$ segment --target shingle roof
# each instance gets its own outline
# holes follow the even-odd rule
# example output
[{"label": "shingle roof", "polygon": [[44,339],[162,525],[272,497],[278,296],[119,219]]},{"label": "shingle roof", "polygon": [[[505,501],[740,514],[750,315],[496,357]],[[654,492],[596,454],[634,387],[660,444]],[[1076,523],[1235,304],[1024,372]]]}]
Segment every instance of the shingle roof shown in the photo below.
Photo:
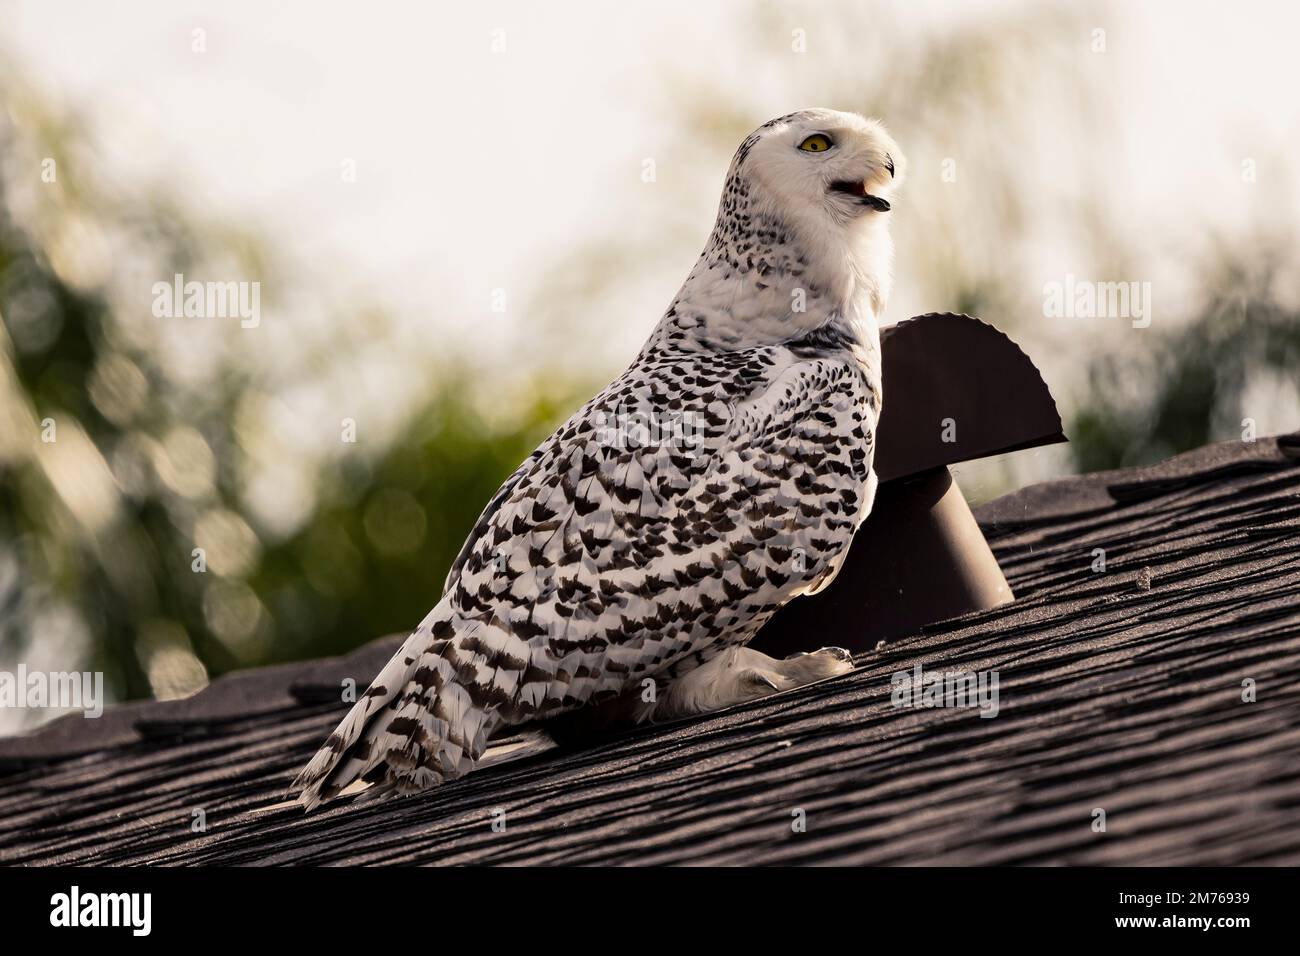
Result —
[{"label": "shingle roof", "polygon": [[[471,862],[496,863],[925,863],[1219,864],[1300,863],[1300,442],[1297,436],[1211,446],[1148,468],[1096,474],[1034,486],[994,501],[975,512],[1019,600],[1011,604],[933,626],[864,657],[850,675],[700,719],[519,754],[428,794],[391,803],[338,805],[309,815],[278,804],[291,777],[340,718],[339,681],[351,675],[362,687],[394,648],[389,638],[342,658],[230,674],[187,702],[124,704],[95,721],[67,717],[28,737],[0,741],[0,860],[9,863],[127,864]],[[1001,713],[983,720],[975,710],[898,708],[891,704],[891,675],[919,663],[929,670],[998,670]],[[1093,548],[1105,548],[1107,569],[1093,572]],[[1106,833],[1092,829],[1096,808],[1106,810]],[[795,810],[806,813],[806,832],[791,831]],[[497,808],[506,810],[504,833],[490,826]],[[205,811],[207,832],[191,832],[198,809]],[[1255,701],[1242,700],[1245,679],[1255,681]]]}]

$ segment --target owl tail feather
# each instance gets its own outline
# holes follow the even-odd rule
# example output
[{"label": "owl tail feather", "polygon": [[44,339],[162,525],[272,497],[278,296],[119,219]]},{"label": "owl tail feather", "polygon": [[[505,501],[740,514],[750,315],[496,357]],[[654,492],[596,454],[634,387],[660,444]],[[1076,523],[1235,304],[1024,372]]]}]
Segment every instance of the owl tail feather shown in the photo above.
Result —
[{"label": "owl tail feather", "polygon": [[440,606],[414,631],[291,785],[299,804],[309,811],[357,782],[372,784],[365,798],[420,791],[468,773],[485,750],[488,736],[501,717],[472,699],[470,690],[457,679],[456,626]]}]

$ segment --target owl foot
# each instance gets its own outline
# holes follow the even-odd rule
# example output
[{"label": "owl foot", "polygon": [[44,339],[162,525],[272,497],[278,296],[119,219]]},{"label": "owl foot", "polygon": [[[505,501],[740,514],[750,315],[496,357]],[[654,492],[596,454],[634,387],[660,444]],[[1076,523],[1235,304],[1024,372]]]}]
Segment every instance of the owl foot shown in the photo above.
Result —
[{"label": "owl foot", "polygon": [[846,673],[853,669],[852,655],[843,648],[829,647],[808,653],[800,653],[778,660],[746,647],[732,647],[672,682],[653,708],[652,719],[659,721],[705,713]]}]

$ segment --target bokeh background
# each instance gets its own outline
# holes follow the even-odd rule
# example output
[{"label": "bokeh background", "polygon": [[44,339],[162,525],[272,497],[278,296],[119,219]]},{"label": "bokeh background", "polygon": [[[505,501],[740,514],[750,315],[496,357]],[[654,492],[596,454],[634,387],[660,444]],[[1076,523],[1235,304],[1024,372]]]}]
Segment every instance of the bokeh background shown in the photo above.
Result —
[{"label": "bokeh background", "polygon": [[[1294,44],[1300,17],[1281,4],[936,2],[367,4],[230,2],[0,3],[0,669],[103,670],[113,699],[185,696],[228,669],[345,651],[381,634],[410,629],[436,600],[447,566],[495,486],[573,408],[626,365],[684,278],[706,237],[734,145],[765,119],[816,104],[882,117],[910,156],[910,179],[894,217],[899,256],[889,322],[925,311],[968,311],[1006,330],[1036,361],[1056,395],[1072,443],[961,467],[958,480],[974,501],[1047,477],[1144,463],[1253,429],[1261,436],[1300,428],[1299,83]],[[151,287],[180,271],[188,280],[261,282],[261,322],[153,317]],[[1152,324],[1045,316],[1043,286],[1067,278],[1152,283]],[[0,733],[20,731],[51,713],[0,710]],[[192,571],[194,548],[206,554],[207,572]]]}]

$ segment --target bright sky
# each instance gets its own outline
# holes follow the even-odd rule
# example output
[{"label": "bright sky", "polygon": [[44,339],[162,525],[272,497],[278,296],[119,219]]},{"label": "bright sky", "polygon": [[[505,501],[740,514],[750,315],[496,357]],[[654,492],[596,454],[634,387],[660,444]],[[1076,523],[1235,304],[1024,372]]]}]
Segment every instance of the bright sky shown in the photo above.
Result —
[{"label": "bright sky", "polygon": [[[128,5],[20,0],[5,18],[5,39],[38,92],[77,111],[91,125],[107,179],[166,181],[199,213],[259,229],[306,270],[323,301],[381,301],[393,305],[397,332],[351,360],[345,376],[279,399],[289,420],[332,420],[360,409],[396,428],[425,373],[425,355],[495,357],[544,350],[596,377],[622,368],[669,302],[707,235],[730,150],[683,148],[673,108],[687,82],[762,121],[801,106],[839,66],[888,83],[889,62],[854,63],[855,37],[825,35],[829,3],[773,3],[767,16],[753,3],[661,0],[652,5],[601,2],[392,3],[146,0]],[[1227,11],[1205,0],[1096,5],[1095,24],[1066,39],[1058,70],[1095,80],[1101,104],[1080,133],[1076,102],[1062,102],[1058,86],[1025,78],[1020,149],[983,154],[1016,169],[1016,188],[1031,216],[1021,268],[1027,315],[985,317],[996,324],[1039,322],[1026,345],[1067,402],[1081,348],[1132,349],[1122,322],[1080,334],[1078,325],[1043,323],[1032,301],[1045,281],[1082,273],[1095,254],[1072,215],[1069,196],[1098,195],[1141,274],[1092,279],[1152,279],[1157,306],[1169,315],[1194,289],[1197,250],[1269,222],[1300,222],[1294,157],[1300,153],[1299,73],[1292,45],[1300,27],[1300,8],[1247,0]],[[899,221],[900,254],[889,319],[953,307],[923,281],[926,229],[952,228],[965,249],[988,245],[961,216],[961,194],[939,180],[938,158],[974,149],[921,122],[905,145],[914,161]],[[594,239],[666,233],[681,234],[680,253],[637,264],[616,295],[568,321],[562,342],[553,328],[528,329],[548,279]],[[877,5],[899,51],[970,21],[991,22],[1022,7],[1018,0],[901,0]],[[322,328],[312,313],[266,331],[290,336],[264,352],[272,357]],[[1300,408],[1260,399],[1263,432],[1287,430]],[[1018,481],[1050,476],[1063,460],[1020,456]],[[788,58],[791,30],[810,24],[807,56]],[[641,180],[643,158],[655,157],[662,188],[648,188]],[[749,69],[756,41],[776,51],[762,69]],[[1105,54],[1092,54],[1093,29],[1105,29]],[[1257,183],[1243,184],[1241,167],[1257,161]],[[491,310],[497,289],[506,292],[506,315]],[[979,189],[977,172],[961,188]]]},{"label": "bright sky", "polygon": [[[459,4],[197,3],[166,0],[125,8],[95,3],[21,3],[8,26],[26,62],[40,72],[42,86],[84,106],[102,138],[104,160],[117,168],[180,182],[196,206],[258,223],[308,261],[344,263],[342,272],[320,271],[370,284],[399,304],[475,302],[486,316],[492,288],[516,286],[521,264],[545,260],[612,206],[607,197],[637,181],[636,159],[650,149],[658,133],[645,108],[651,92],[637,86],[667,61],[692,54],[680,40],[648,44],[644,8],[627,4],[583,4],[580,15],[557,17],[544,4]],[[206,53],[192,52],[194,29],[206,30]],[[355,183],[342,181],[346,161],[355,161]],[[492,52],[496,29],[504,29],[503,53]]]},{"label": "bright sky", "polygon": [[[235,2],[18,2],[5,16],[7,38],[44,91],[81,108],[97,129],[105,163],[129,176],[152,175],[183,185],[185,197],[200,209],[258,224],[319,272],[322,282],[360,283],[418,317],[428,302],[464,319],[451,334],[481,337],[506,325],[487,322],[492,289],[524,290],[579,237],[653,224],[658,197],[638,191],[641,157],[658,155],[673,130],[661,82],[684,67],[698,73],[716,63],[718,82],[756,101],[754,125],[787,109],[780,76],[747,76],[735,25],[754,7],[734,2],[411,3]],[[1267,164],[1294,157],[1300,147],[1295,90],[1300,87],[1293,46],[1300,20],[1292,7],[1262,3],[1167,2],[1102,7],[1109,51],[1095,63],[1113,94],[1097,136],[1119,135],[1124,152],[1109,159],[1092,182],[1137,229],[1186,241],[1199,224],[1232,223],[1255,213],[1240,189],[1239,158],[1261,156],[1260,182],[1288,174]],[[925,34],[964,18],[996,14],[1014,2],[908,3],[895,6],[902,22]],[[643,322],[629,322],[626,349],[656,320],[680,278],[675,273],[646,284]],[[1270,190],[1265,206],[1294,212],[1300,199]],[[1048,246],[1043,253],[1048,273],[1073,253]],[[908,302],[907,262],[899,262],[898,296]],[[356,182],[342,182],[345,161],[355,160]],[[194,30],[205,30],[206,52],[194,52]],[[702,239],[714,209],[697,210]],[[781,5],[782,16],[798,26],[798,7]],[[708,175],[720,181],[727,156]],[[682,251],[683,275],[695,248]]]}]

